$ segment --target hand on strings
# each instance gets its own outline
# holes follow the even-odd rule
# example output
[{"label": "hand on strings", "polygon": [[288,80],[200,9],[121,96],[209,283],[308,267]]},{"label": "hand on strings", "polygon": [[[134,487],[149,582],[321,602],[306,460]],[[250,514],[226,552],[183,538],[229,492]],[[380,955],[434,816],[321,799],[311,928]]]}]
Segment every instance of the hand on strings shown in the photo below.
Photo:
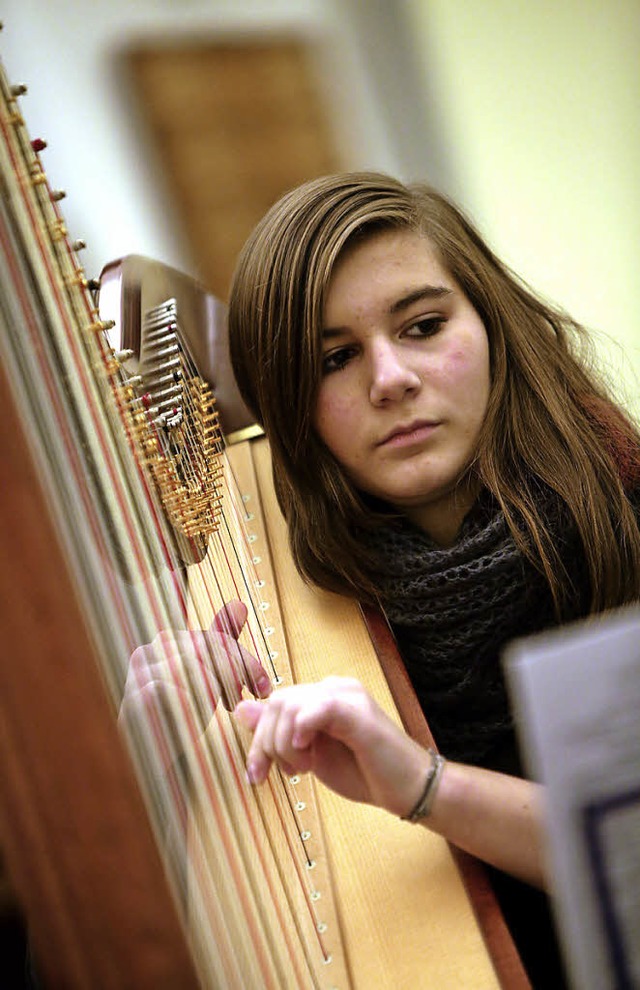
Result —
[{"label": "hand on strings", "polygon": [[[157,715],[167,715],[171,712],[187,720],[195,720],[195,731],[203,733],[219,701],[230,712],[241,698],[245,686],[255,697],[266,698],[272,689],[268,674],[258,660],[237,641],[247,617],[247,607],[239,601],[230,601],[218,612],[208,630],[173,630],[160,632],[152,642],[136,649],[131,656],[119,718],[125,722],[146,717],[149,722]],[[169,758],[174,759],[177,754],[171,753]]]},{"label": "hand on strings", "polygon": [[274,762],[287,774],[311,771],[328,787],[347,798],[376,805],[398,815],[403,815],[414,806],[424,783],[426,756],[424,749],[407,735],[373,700],[358,681],[350,678],[329,677],[321,682],[278,689],[265,701],[244,700],[234,709],[238,720],[254,733],[247,759],[247,774],[253,784],[264,782]]},{"label": "hand on strings", "polygon": [[[247,759],[247,775],[255,785],[264,781],[274,763],[288,775],[311,771],[330,788],[345,797],[379,806],[402,818],[413,809],[422,794],[431,760],[426,751],[385,714],[357,680],[332,677],[322,682],[278,689],[265,701],[243,700],[235,710],[238,721],[254,733]],[[440,799],[428,821],[428,827],[458,847],[535,886],[546,887],[543,801],[541,785],[475,766],[447,762],[449,784],[443,797],[442,785],[438,792]]]}]

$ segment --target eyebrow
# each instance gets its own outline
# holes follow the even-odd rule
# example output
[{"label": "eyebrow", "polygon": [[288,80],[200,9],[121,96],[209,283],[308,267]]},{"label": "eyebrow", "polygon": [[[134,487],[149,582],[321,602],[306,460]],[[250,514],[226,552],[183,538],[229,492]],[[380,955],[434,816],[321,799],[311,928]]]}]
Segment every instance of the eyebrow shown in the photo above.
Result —
[{"label": "eyebrow", "polygon": [[394,314],[399,312],[416,302],[426,299],[438,299],[451,294],[453,290],[444,286],[436,286],[428,284],[418,288],[397,300],[389,307],[389,313]]},{"label": "eyebrow", "polygon": [[[453,294],[453,290],[445,286],[439,286],[427,284],[413,290],[395,301],[389,307],[388,312],[391,316],[407,308],[413,304],[422,300],[440,299]],[[333,337],[339,336],[344,332],[344,328],[339,327],[333,328],[323,328],[322,335],[324,339],[329,339]]]}]

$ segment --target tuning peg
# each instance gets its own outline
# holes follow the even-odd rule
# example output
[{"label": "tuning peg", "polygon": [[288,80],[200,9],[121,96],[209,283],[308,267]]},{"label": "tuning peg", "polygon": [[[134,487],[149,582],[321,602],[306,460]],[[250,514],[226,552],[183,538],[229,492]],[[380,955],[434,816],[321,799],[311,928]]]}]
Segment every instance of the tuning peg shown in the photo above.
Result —
[{"label": "tuning peg", "polygon": [[52,201],[56,202],[60,201],[66,197],[66,191],[62,190],[53,190],[51,193],[51,197]]},{"label": "tuning peg", "polygon": [[86,243],[83,239],[78,239],[72,243],[72,249],[77,252],[86,248]]},{"label": "tuning peg", "polygon": [[114,358],[120,363],[126,362],[132,357],[134,356],[134,351],[131,349],[125,349],[115,352],[114,353]]},{"label": "tuning peg", "polygon": [[34,152],[38,153],[44,150],[47,146],[47,142],[40,138],[36,138],[31,141],[31,145]]},{"label": "tuning peg", "polygon": [[15,97],[21,96],[27,93],[27,86],[22,83],[10,86],[10,91],[12,96]]}]

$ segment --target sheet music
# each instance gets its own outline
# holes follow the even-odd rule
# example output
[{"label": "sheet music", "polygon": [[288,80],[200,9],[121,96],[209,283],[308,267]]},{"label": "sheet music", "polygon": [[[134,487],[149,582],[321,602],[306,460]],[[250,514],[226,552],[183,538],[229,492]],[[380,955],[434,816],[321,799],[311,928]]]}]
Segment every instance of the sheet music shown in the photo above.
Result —
[{"label": "sheet music", "polygon": [[548,787],[550,853],[558,925],[573,986],[578,990],[629,990],[640,987],[640,609],[633,608],[564,631],[520,641],[507,650],[505,662],[524,748],[533,775]]}]

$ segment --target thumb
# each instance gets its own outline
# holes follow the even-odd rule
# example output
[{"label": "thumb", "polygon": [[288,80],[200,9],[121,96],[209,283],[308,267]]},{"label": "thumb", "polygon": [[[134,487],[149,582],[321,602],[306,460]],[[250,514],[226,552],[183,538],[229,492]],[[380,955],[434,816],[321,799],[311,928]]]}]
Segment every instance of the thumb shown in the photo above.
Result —
[{"label": "thumb", "polygon": [[240,702],[234,709],[234,714],[242,725],[251,731],[254,731],[260,720],[264,707],[262,703],[251,699],[247,699]]},{"label": "thumb", "polygon": [[246,621],[248,612],[246,605],[242,602],[238,600],[232,600],[224,605],[215,616],[212,623],[212,627],[220,632],[228,634],[237,639],[241,632]]}]

